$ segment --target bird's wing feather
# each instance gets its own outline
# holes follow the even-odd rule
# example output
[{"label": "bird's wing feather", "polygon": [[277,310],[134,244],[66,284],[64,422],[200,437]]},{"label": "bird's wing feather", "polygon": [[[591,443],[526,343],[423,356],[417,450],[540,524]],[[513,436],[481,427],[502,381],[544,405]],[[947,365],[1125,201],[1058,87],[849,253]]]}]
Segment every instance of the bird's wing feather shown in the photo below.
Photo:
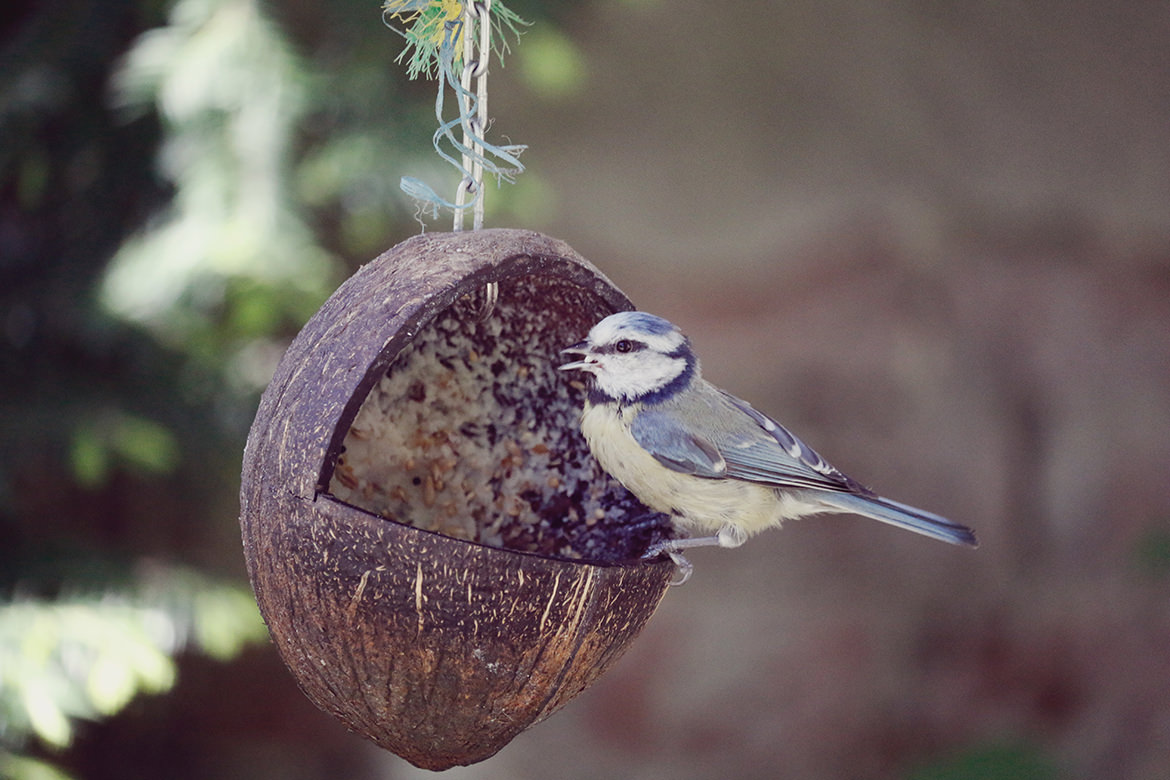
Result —
[{"label": "bird's wing feather", "polygon": [[873,496],[873,492],[834,467],[810,447],[773,419],[755,409],[744,401],[701,380],[693,392],[674,399],[665,406],[644,408],[635,416],[631,429],[634,439],[661,464],[675,471],[707,478],[730,478],[758,483],[781,489],[808,489]]},{"label": "bird's wing feather", "polygon": [[631,433],[639,445],[653,456],[660,464],[674,471],[701,477],[720,478],[727,476],[727,464],[716,446],[702,437],[694,434],[686,429],[672,416],[659,411],[642,411],[634,420],[631,426]]},{"label": "bird's wing feather", "polygon": [[719,450],[726,461],[728,477],[767,484],[781,488],[794,487],[872,495],[871,491],[834,467],[814,450],[773,419],[755,409],[745,401],[720,390],[719,394],[723,402],[742,415],[743,423],[721,434],[718,438]]},{"label": "bird's wing feather", "polygon": [[631,432],[635,440],[662,465],[677,472],[708,478],[729,478],[759,483],[778,488],[805,488],[873,495],[870,491],[839,471],[778,423],[757,411],[744,401],[709,385],[669,409],[642,409],[632,423]]}]

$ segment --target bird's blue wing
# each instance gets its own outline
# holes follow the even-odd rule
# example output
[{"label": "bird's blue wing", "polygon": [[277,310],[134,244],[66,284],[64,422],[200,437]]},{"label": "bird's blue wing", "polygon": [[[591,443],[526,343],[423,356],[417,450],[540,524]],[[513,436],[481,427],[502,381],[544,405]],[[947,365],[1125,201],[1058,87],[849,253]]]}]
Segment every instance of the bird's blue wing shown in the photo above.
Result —
[{"label": "bird's blue wing", "polygon": [[745,402],[720,390],[689,398],[683,415],[655,410],[642,410],[630,428],[637,443],[668,469],[701,477],[739,479],[778,488],[795,490],[828,511],[846,511],[865,516],[944,541],[972,547],[978,544],[973,531],[940,516],[881,497],[840,471],[770,417],[759,412]]},{"label": "bird's blue wing", "polygon": [[728,466],[717,447],[708,440],[689,431],[674,417],[661,411],[642,411],[631,424],[631,433],[639,445],[648,452],[662,465],[672,470],[701,477],[720,478],[727,476]]},{"label": "bird's blue wing", "polygon": [[833,466],[814,450],[773,419],[756,410],[748,403],[720,390],[724,400],[754,423],[720,437],[719,450],[727,464],[726,476],[781,487],[798,487],[854,493],[865,496],[874,495],[870,490]]},{"label": "bird's blue wing", "polygon": [[705,478],[729,478],[760,483],[779,488],[809,488],[871,495],[870,491],[835,468],[779,424],[741,400],[721,390],[693,401],[687,409],[688,426],[682,423],[678,414],[654,409],[643,410],[634,419],[630,430],[634,439],[662,465],[675,471]]}]

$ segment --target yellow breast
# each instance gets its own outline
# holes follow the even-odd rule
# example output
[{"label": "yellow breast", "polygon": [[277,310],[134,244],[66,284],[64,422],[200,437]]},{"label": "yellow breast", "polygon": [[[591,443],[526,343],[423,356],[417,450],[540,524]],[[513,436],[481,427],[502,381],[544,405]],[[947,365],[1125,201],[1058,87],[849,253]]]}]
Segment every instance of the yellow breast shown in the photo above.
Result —
[{"label": "yellow breast", "polygon": [[661,464],[637,443],[629,431],[629,422],[636,409],[626,408],[620,411],[612,404],[594,405],[586,405],[582,418],[582,430],[593,454],[605,470],[620,482],[648,507],[656,511],[670,514],[680,525],[702,533],[715,533],[727,525],[735,526],[750,535],[779,524],[783,516],[783,505],[771,487],[737,480],[701,478],[671,470]]}]

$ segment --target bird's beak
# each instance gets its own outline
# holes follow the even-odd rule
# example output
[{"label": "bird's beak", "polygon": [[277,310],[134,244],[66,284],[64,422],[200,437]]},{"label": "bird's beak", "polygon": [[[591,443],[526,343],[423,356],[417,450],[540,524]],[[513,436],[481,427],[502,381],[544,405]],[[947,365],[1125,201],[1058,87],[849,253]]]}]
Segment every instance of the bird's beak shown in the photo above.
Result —
[{"label": "bird's beak", "polygon": [[580,355],[581,359],[564,364],[559,366],[559,370],[581,370],[590,371],[593,367],[597,365],[596,360],[590,355],[588,342],[583,341],[579,343],[561,350],[561,354]]}]

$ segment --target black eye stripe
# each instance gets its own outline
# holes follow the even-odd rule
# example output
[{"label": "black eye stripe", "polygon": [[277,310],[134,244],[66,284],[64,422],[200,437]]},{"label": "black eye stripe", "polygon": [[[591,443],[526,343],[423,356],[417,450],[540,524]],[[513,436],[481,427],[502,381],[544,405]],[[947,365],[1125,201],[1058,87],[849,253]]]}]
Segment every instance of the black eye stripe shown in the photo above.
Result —
[{"label": "black eye stripe", "polygon": [[597,351],[602,353],[609,354],[617,353],[628,354],[646,349],[647,345],[642,342],[630,339],[622,339],[613,343],[602,346]]}]

